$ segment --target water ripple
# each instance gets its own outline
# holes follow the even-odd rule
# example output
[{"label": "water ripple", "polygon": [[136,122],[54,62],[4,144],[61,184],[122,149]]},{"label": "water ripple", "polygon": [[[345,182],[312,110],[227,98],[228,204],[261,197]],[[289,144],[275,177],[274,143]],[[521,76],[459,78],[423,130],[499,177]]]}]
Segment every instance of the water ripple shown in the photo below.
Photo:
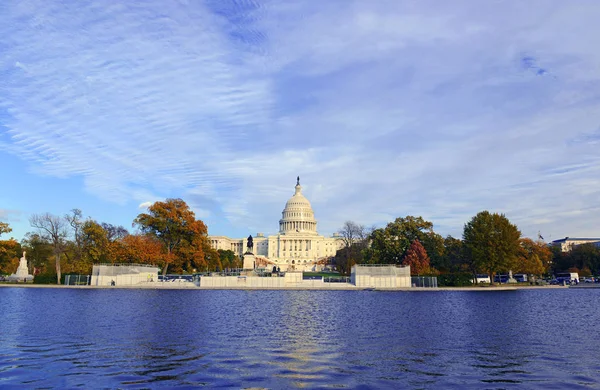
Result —
[{"label": "water ripple", "polygon": [[[186,388],[200,386],[246,388],[486,388],[490,387],[563,388],[600,387],[600,364],[594,356],[600,345],[600,338],[593,330],[600,319],[599,291],[542,290],[479,294],[463,292],[407,293],[382,292],[377,294],[355,291],[164,291],[104,290],[90,291],[0,288],[0,302],[7,308],[0,335],[0,387],[72,388],[79,387]],[[581,317],[579,307],[586,307],[586,317]],[[555,307],[561,307],[560,317],[554,313]]]}]

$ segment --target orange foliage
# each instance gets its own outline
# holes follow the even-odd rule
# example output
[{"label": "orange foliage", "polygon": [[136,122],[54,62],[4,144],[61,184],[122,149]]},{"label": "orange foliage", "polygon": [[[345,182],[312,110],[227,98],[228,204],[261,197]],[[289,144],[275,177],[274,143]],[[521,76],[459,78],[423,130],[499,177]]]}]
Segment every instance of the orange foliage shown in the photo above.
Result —
[{"label": "orange foliage", "polygon": [[403,260],[403,265],[409,265],[411,268],[411,274],[421,275],[428,272],[430,269],[430,260],[426,251],[422,244],[418,240],[414,240],[411,244]]}]

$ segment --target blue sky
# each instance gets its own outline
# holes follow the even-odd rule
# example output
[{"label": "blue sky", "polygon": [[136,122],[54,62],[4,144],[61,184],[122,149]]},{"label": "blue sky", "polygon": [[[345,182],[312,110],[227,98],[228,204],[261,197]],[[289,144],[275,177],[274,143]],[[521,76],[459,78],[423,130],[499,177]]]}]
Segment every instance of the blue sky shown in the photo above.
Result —
[{"label": "blue sky", "polygon": [[347,220],[380,227],[399,216],[420,215],[433,222],[438,233],[460,236],[465,222],[482,209],[505,213],[526,235],[534,238],[539,230],[547,240],[571,236],[600,236],[600,50],[600,1],[585,1],[349,1],[150,1],[132,2],[8,1],[0,2],[0,220],[9,222],[18,240],[30,229],[28,218],[34,213],[64,214],[77,207],[89,218],[127,227],[148,203],[176,196],[184,199],[214,234],[242,237],[259,232],[275,234],[284,204],[292,194],[297,174],[315,211],[320,233],[332,234]]}]

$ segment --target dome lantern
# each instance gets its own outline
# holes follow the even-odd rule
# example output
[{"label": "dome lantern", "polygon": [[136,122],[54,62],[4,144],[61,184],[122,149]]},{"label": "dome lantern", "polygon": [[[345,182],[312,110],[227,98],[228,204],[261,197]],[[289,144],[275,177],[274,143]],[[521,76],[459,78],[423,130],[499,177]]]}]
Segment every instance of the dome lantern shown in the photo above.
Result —
[{"label": "dome lantern", "polygon": [[282,218],[279,222],[280,228],[279,230],[280,234],[304,234],[317,235],[316,226],[317,222],[314,217],[314,213],[311,205],[307,198],[302,193],[302,188],[300,184],[299,176],[298,175],[294,195],[288,200],[282,213]]}]

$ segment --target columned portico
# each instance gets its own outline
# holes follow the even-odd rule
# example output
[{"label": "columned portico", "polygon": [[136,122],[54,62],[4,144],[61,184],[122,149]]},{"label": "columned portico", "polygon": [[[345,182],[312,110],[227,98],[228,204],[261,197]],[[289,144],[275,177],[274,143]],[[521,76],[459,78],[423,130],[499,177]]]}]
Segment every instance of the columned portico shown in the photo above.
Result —
[{"label": "columned portico", "polygon": [[[302,193],[299,177],[296,184],[294,195],[288,200],[283,210],[279,225],[279,231],[277,235],[265,236],[259,233],[254,237],[254,254],[259,258],[264,258],[269,265],[278,267],[283,271],[290,269],[310,271],[320,269],[318,262],[334,256],[342,243],[338,236],[326,237],[319,235],[317,231],[317,224],[311,204]],[[221,236],[211,236],[210,240],[214,249],[232,249],[240,258],[246,250],[246,239],[233,239]]]}]

